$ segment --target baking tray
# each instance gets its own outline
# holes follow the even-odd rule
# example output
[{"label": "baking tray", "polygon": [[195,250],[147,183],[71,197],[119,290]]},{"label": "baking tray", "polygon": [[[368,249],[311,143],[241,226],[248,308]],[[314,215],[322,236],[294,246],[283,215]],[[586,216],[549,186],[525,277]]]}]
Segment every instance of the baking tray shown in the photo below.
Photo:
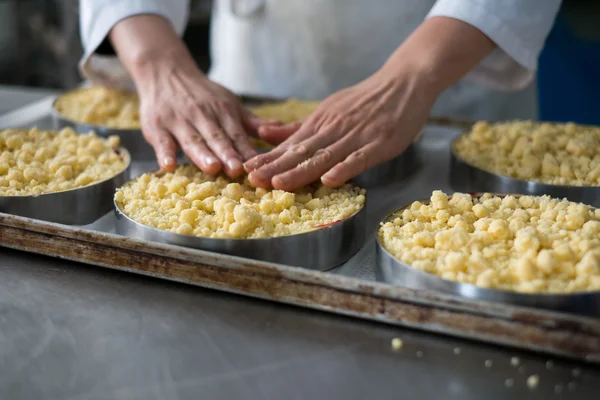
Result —
[{"label": "baking tray", "polygon": [[[78,228],[0,213],[0,245],[7,247],[78,261],[83,263],[245,295],[365,319],[474,340],[509,346],[591,362],[600,363],[600,323],[597,319],[533,308],[475,300],[457,296],[380,283],[375,280],[375,231],[379,223],[389,212],[416,199],[429,197],[433,190],[438,189],[451,193],[448,171],[450,160],[449,146],[452,139],[467,127],[468,122],[436,119],[434,125],[428,125],[415,150],[427,161],[409,179],[369,190],[366,213],[368,238],[364,247],[345,264],[326,272],[258,261],[194,249],[133,239],[115,234],[115,213],[109,213],[92,224]],[[43,128],[52,127],[51,109],[52,99],[47,99],[0,117],[0,127],[38,126]],[[155,166],[138,163],[138,168],[152,170]]]},{"label": "baking tray", "polygon": [[600,207],[600,186],[573,186],[553,185],[540,182],[523,180],[497,174],[476,167],[468,163],[455,153],[455,142],[463,135],[460,135],[451,142],[450,167],[451,171],[450,178],[452,188],[457,191],[464,192],[486,192],[510,194],[514,193],[534,195],[549,195],[555,198],[566,198],[571,201],[584,203],[596,207]]},{"label": "baking tray", "polygon": [[[502,303],[528,307],[540,308],[567,313],[583,315],[600,318],[600,292],[581,292],[565,294],[546,294],[542,293],[530,294],[504,290],[483,288],[472,284],[447,280],[430,273],[416,269],[394,257],[382,244],[377,234],[376,243],[376,275],[379,280],[393,285],[408,287],[419,290],[432,290],[477,300]],[[389,222],[397,213],[410,208],[410,203],[387,215],[381,223]],[[427,204],[431,202],[426,199],[420,199],[420,203]]]}]

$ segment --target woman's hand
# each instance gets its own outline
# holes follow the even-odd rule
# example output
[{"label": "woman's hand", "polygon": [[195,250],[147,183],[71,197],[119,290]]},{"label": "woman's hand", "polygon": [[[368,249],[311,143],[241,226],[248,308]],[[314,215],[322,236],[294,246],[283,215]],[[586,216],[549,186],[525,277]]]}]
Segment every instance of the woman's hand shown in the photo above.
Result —
[{"label": "woman's hand", "polygon": [[262,127],[259,132],[260,137],[268,142],[282,143],[268,153],[257,156],[244,164],[253,185],[291,191],[320,179],[325,186],[337,187],[375,165],[389,160],[401,153],[410,145],[426,121],[438,92],[429,90],[419,81],[419,77],[408,73],[401,79],[392,79],[383,71],[356,85],[336,93],[324,100],[314,113],[300,124],[296,123],[279,127]]},{"label": "woman's hand", "polygon": [[208,80],[198,68],[181,40],[163,18],[151,15],[141,15],[126,19],[117,24],[111,32],[111,39],[121,59],[135,80],[141,103],[140,115],[143,134],[154,149],[161,169],[170,171],[176,167],[176,150],[178,145],[195,164],[206,173],[215,174],[222,170],[231,177],[236,177],[244,173],[243,162],[257,155],[249,140],[248,134],[256,135],[258,128],[265,123],[247,111],[235,95],[221,86]]}]

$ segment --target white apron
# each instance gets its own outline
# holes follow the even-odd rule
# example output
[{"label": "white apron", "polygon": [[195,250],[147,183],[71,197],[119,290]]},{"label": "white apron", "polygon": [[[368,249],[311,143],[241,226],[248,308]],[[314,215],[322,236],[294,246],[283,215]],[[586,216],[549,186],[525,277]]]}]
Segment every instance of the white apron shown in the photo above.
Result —
[{"label": "white apron", "polygon": [[[296,97],[306,99],[321,99],[336,91],[359,82],[377,71],[400,44],[424,19],[434,4],[435,0],[215,0],[211,32],[212,67],[210,71],[210,78],[237,93],[277,97]],[[468,117],[479,119],[536,119],[536,101],[535,84],[530,84],[526,89],[516,92],[499,91],[463,80],[444,93],[435,104],[432,114]]]}]

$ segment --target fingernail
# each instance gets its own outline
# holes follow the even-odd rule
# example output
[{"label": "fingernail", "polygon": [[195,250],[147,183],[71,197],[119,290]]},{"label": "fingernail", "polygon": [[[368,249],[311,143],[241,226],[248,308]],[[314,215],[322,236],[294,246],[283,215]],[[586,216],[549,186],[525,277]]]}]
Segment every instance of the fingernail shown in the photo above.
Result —
[{"label": "fingernail", "polygon": [[285,180],[279,175],[274,176],[271,181],[272,182],[272,186],[275,187],[280,188],[285,185]]},{"label": "fingernail", "polygon": [[327,185],[327,183],[331,184],[334,179],[334,177],[329,174],[326,174],[322,176],[320,180],[322,184]]},{"label": "fingernail", "polygon": [[169,156],[163,158],[163,165],[167,166],[171,165],[175,163],[175,159],[173,157]]},{"label": "fingernail", "polygon": [[245,163],[244,162],[243,166],[245,170],[249,172],[253,170],[253,164],[255,164],[251,161],[249,161]]},{"label": "fingernail", "polygon": [[242,166],[241,162],[237,160],[228,160],[227,162],[227,166],[228,166],[230,170],[237,170],[241,168]]},{"label": "fingernail", "polygon": [[214,158],[210,156],[206,156],[208,157],[204,157],[204,163],[208,166],[217,164],[217,160]]}]

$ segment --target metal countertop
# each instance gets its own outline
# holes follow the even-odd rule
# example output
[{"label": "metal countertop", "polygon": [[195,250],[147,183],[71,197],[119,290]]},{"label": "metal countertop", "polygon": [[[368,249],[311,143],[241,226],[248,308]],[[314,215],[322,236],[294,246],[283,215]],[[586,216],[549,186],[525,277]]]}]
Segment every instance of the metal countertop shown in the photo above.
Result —
[{"label": "metal countertop", "polygon": [[[600,369],[556,359],[547,364],[547,357],[468,342],[281,305],[203,289],[0,248],[0,399],[233,399],[445,399],[597,399],[600,392]],[[527,388],[526,381],[531,374],[539,375],[539,386],[534,390]],[[395,336],[405,343],[400,351],[394,352],[389,344]],[[519,366],[511,366],[511,356],[519,358]],[[513,387],[506,387],[507,379],[513,379]]]}]

